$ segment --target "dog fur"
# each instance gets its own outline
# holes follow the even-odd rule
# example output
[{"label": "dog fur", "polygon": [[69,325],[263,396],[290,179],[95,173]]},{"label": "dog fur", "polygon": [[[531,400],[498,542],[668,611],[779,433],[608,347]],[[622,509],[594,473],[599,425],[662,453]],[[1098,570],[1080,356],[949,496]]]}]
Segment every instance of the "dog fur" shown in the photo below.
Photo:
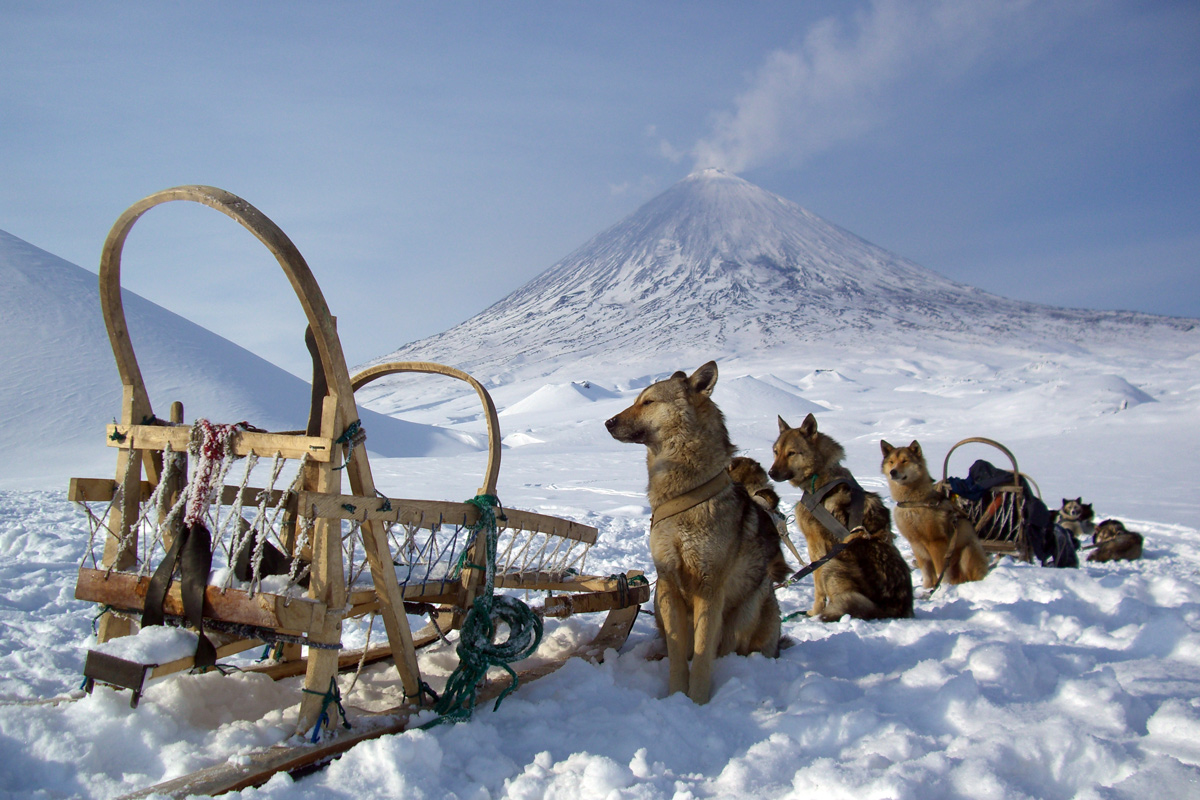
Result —
[{"label": "dog fur", "polygon": [[1083,503],[1081,497],[1071,500],[1063,497],[1062,506],[1056,513],[1055,522],[1070,532],[1075,538],[1077,543],[1092,538],[1095,531],[1094,514],[1092,505]]},{"label": "dog fur", "polygon": [[[710,697],[713,658],[734,652],[744,655],[756,652],[775,658],[779,650],[780,614],[772,585],[787,573],[775,527],[767,511],[741,487],[730,480],[717,494],[683,511],[653,522],[650,533],[650,549],[657,573],[655,615],[659,630],[666,642],[669,665],[669,693],[684,691],[696,703],[706,703]],[[710,361],[688,376],[681,371],[644,389],[632,405],[604,423],[612,436],[622,442],[645,444],[647,449],[648,497],[651,507],[657,509],[726,472],[734,452],[722,414],[710,397],[718,377],[716,364]]]},{"label": "dog fur", "polygon": [[[865,491],[862,527],[850,532],[847,548],[814,572],[814,604],[809,614],[829,623],[847,614],[863,619],[912,617],[913,611],[913,593],[910,569],[894,544],[889,513],[877,494]],[[779,434],[774,446],[774,461],[768,473],[774,481],[788,481],[802,489],[814,491],[834,479],[853,477],[842,464],[844,449],[834,439],[818,431],[816,418],[810,413],[798,428],[792,428],[780,416],[778,420]],[[806,539],[810,562],[825,556],[838,540],[799,502],[795,508],[797,522]],[[852,495],[849,487],[841,486],[823,500],[824,507],[844,526],[848,526]]]},{"label": "dog fur", "polygon": [[[937,584],[939,574],[945,569],[944,581],[953,584],[981,580],[988,573],[988,561],[973,525],[965,516],[956,511],[950,499],[932,480],[920,443],[915,440],[905,447],[894,447],[886,441],[880,442],[883,458],[881,469],[888,481],[891,497],[899,504],[893,513],[897,529],[909,543],[921,571],[923,587],[930,590]],[[954,541],[954,550],[948,553],[950,542]]]},{"label": "dog fur", "polygon": [[1142,555],[1144,539],[1141,534],[1129,530],[1117,519],[1107,519],[1096,526],[1093,536],[1093,543],[1097,546],[1088,556],[1087,561],[1102,562],[1117,560],[1138,560]]}]

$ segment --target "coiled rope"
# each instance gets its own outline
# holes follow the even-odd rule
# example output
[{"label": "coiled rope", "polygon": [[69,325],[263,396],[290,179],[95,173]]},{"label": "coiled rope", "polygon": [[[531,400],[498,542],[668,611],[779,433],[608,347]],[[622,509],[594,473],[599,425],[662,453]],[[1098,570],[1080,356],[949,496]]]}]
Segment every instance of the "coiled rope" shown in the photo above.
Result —
[{"label": "coiled rope", "polygon": [[[475,598],[464,619],[457,648],[460,663],[449,678],[443,694],[434,707],[439,717],[422,727],[428,728],[446,722],[455,723],[469,720],[475,706],[477,689],[490,667],[496,666],[505,670],[512,679],[511,685],[497,697],[493,710],[497,709],[505,697],[517,688],[520,680],[509,664],[529,656],[539,647],[543,632],[543,621],[524,603],[517,598],[494,594],[495,572],[498,532],[496,509],[500,502],[494,495],[479,495],[467,502],[477,507],[480,513],[479,519],[472,527],[475,537],[484,536],[486,545],[485,583],[483,592]],[[508,639],[499,643],[493,642],[498,621],[509,627]]]}]

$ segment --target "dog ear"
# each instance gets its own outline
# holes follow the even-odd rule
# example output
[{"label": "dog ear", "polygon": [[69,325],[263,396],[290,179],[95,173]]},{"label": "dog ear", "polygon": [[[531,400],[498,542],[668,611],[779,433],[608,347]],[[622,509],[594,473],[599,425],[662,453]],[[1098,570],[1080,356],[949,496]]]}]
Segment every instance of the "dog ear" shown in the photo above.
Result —
[{"label": "dog ear", "polygon": [[913,440],[908,447],[915,457],[919,458],[923,458],[923,454],[919,443],[917,440]]},{"label": "dog ear", "polygon": [[694,392],[707,397],[711,395],[717,381],[718,373],[717,366],[715,361],[709,361],[697,369],[688,380],[689,384]]},{"label": "dog ear", "polygon": [[778,416],[778,421],[779,431],[781,434],[786,432],[791,429],[787,422],[780,416]]},{"label": "dog ear", "polygon": [[880,444],[883,457],[887,458],[896,448],[891,445],[885,440],[881,440]]},{"label": "dog ear", "polygon": [[687,374],[680,370],[681,371],[677,371],[671,375],[670,380],[680,380],[687,381]]},{"label": "dog ear", "polygon": [[812,413],[809,413],[801,424],[800,428],[800,432],[807,437],[813,437],[817,432],[817,423],[816,419]]}]

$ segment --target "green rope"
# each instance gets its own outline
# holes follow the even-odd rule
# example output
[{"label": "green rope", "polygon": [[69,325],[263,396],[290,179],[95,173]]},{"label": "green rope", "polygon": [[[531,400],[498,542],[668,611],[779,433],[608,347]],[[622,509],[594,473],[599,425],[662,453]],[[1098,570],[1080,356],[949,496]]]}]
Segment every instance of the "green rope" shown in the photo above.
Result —
[{"label": "green rope", "polygon": [[[486,551],[485,583],[483,591],[475,598],[464,619],[457,648],[460,664],[451,675],[440,699],[434,707],[440,717],[421,727],[428,728],[446,722],[454,723],[469,720],[475,706],[478,686],[492,665],[504,669],[512,679],[511,685],[500,694],[493,708],[497,709],[505,697],[517,688],[520,680],[509,664],[532,654],[540,644],[543,632],[543,621],[518,599],[504,595],[495,595],[494,590],[498,529],[495,507],[499,505],[498,499],[491,495],[480,495],[467,502],[479,508],[479,520],[472,528],[475,542],[481,534],[485,537]],[[509,628],[509,636],[503,643],[493,643],[497,622],[504,622]]]},{"label": "green rope", "polygon": [[341,701],[340,689],[337,684],[336,675],[331,677],[329,690],[323,693],[318,691],[303,689],[303,693],[321,696],[323,700],[320,713],[314,726],[311,739],[311,743],[317,743],[320,738],[322,728],[330,725],[329,706],[335,703],[342,719],[342,727],[348,730],[352,727],[347,720],[345,710]]},{"label": "green rope", "polygon": [[[355,420],[334,443],[347,446],[344,462],[341,466],[332,468],[336,471],[344,469],[349,465],[356,441],[362,431],[361,420]],[[362,435],[365,440],[365,433]]]}]

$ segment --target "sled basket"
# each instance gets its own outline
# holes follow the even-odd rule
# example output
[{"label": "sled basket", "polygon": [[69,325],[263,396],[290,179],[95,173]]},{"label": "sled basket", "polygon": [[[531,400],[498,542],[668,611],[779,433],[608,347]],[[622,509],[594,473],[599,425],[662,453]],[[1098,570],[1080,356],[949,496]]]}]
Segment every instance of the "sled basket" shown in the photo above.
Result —
[{"label": "sled basket", "polygon": [[[1015,457],[1009,449],[997,441],[981,437],[970,437],[955,444],[946,455],[943,465],[943,480],[952,491],[956,505],[970,518],[985,551],[1003,555],[1010,555],[1027,562],[1032,561],[1050,523],[1050,518],[1035,482],[1020,471]],[[973,463],[966,478],[951,478],[948,473],[950,458],[960,447],[971,443],[987,444],[999,450],[1009,459],[1011,470],[1003,470],[982,459]]]}]

